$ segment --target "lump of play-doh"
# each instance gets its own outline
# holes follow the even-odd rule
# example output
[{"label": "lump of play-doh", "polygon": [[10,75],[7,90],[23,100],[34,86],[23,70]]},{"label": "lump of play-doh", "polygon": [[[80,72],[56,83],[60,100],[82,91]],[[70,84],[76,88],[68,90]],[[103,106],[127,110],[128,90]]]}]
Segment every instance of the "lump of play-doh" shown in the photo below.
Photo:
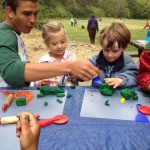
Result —
[{"label": "lump of play-doh", "polygon": [[127,100],[131,99],[136,100],[138,100],[138,98],[137,94],[134,90],[126,88],[121,90],[120,91],[121,96],[125,98]]},{"label": "lump of play-doh", "polygon": [[100,87],[100,91],[102,95],[108,96],[112,96],[114,92],[114,91],[113,87],[110,86],[104,83],[105,84],[101,84]]}]

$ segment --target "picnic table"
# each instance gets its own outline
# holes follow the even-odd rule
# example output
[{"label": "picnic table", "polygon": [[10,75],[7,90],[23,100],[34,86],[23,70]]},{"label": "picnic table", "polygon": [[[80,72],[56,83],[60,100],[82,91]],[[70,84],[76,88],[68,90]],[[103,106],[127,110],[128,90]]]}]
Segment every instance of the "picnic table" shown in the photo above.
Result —
[{"label": "picnic table", "polygon": [[150,43],[148,41],[144,40],[131,40],[130,45],[131,45],[137,48],[138,50],[138,51],[133,53],[133,54],[130,55],[133,57],[140,57],[140,53],[141,54],[143,50],[150,50],[150,44],[149,46]]},{"label": "picnic table", "polygon": [[[68,88],[70,87],[65,87],[68,93],[72,93],[72,97],[66,100],[64,107],[63,114],[68,115],[69,119],[67,123],[62,125],[52,124],[46,127],[41,129],[38,149],[41,150],[60,150],[58,149],[65,150],[99,150],[97,149],[108,150],[106,149],[113,150],[115,149],[120,150],[126,149],[130,150],[132,149],[141,150],[146,150],[150,149],[150,141],[149,143],[150,135],[150,127],[149,123],[145,123],[137,122],[130,120],[122,120],[107,118],[98,118],[84,117],[80,115],[82,108],[85,90],[92,90],[94,95],[95,90],[99,89],[96,87],[81,87],[79,86],[74,89]],[[8,124],[6,125],[0,125],[0,136],[1,134],[0,142],[2,150],[10,150],[12,146],[14,150],[18,150],[20,149],[19,145],[19,141],[15,134],[16,124]],[[9,112],[13,115],[21,108],[23,112],[23,108],[11,105],[8,110],[4,112],[0,109],[0,116],[5,115],[6,117]],[[113,102],[112,105],[108,106],[104,106],[110,114],[114,113],[117,109],[114,111],[110,111],[113,106]],[[32,107],[33,114],[37,108],[39,113],[40,114],[46,110],[46,108],[40,110],[36,107]],[[109,97],[111,103],[113,100],[118,101],[118,96],[112,95],[114,96]],[[122,108],[118,114],[123,114],[123,111],[121,111],[126,104],[120,104]],[[52,105],[48,105],[49,111],[48,116],[50,113],[53,109]],[[142,99],[142,103],[143,101],[149,98],[144,98],[141,93],[139,100]],[[131,100],[126,102],[131,104],[136,103],[136,101]],[[86,112],[90,114],[93,109],[91,105],[91,108]],[[136,107],[132,107],[128,113],[132,112]],[[26,112],[31,104],[25,107]],[[141,92],[138,86],[136,91]],[[105,99],[97,99],[103,102]],[[36,103],[41,101],[41,99],[36,101]],[[0,97],[4,96],[2,93]],[[49,100],[53,100],[50,97]],[[57,106],[62,105],[61,103]],[[127,113],[125,116],[128,117]],[[88,95],[91,97],[93,95]],[[1,101],[3,100],[1,97]],[[11,111],[9,110],[14,109]]]}]

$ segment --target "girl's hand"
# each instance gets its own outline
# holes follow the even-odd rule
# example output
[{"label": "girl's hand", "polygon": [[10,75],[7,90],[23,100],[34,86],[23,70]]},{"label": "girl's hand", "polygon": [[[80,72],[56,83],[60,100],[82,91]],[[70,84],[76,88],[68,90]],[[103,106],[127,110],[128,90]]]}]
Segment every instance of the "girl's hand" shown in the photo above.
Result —
[{"label": "girl's hand", "polygon": [[49,86],[50,84],[50,80],[48,79],[43,79],[45,80],[41,80],[41,85],[44,86]]}]

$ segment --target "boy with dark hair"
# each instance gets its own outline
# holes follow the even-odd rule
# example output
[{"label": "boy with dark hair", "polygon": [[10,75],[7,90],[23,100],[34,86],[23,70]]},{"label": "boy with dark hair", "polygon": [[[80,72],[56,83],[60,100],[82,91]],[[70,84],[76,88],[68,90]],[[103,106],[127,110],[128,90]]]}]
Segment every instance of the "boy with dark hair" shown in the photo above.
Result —
[{"label": "boy with dark hair", "polygon": [[138,73],[138,69],[136,65],[130,56],[124,54],[124,52],[128,45],[130,41],[131,35],[129,31],[126,26],[123,23],[115,22],[111,24],[112,25],[106,27],[101,30],[100,35],[100,39],[99,39],[102,49],[99,53],[88,60],[94,65],[98,67],[101,72],[100,77],[101,81],[104,82],[110,86],[114,87],[112,88],[117,88],[117,87],[121,88],[125,88],[138,85],[137,84],[137,79],[136,77]]}]

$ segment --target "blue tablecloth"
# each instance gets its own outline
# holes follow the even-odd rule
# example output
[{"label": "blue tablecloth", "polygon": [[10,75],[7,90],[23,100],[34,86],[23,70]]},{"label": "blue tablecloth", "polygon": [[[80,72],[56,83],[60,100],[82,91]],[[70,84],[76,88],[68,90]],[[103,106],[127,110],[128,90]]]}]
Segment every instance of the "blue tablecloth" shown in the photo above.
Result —
[{"label": "blue tablecloth", "polygon": [[140,123],[132,121],[128,121],[108,119],[104,119],[88,118],[80,117],[80,112],[85,88],[95,88],[93,87],[76,87],[76,89],[67,88],[68,92],[73,94],[73,98],[67,99],[64,110],[64,114],[68,115],[69,119],[68,123],[61,125],[56,125],[54,124],[41,129],[39,144],[39,150],[96,150],[146,150],[150,149],[150,124],[146,123]]},{"label": "blue tablecloth", "polygon": [[[69,117],[69,121],[66,124],[60,125],[53,124],[41,129],[40,137],[38,146],[40,150],[150,150],[150,123],[140,123],[132,121],[128,121],[108,119],[104,119],[90,118],[80,117],[80,113],[85,89],[93,89],[97,87],[76,87],[76,89],[70,89],[69,87],[65,87],[68,92],[73,94],[72,98],[67,99],[65,105],[63,114],[65,114]],[[16,139],[14,138],[15,134],[15,130],[11,134],[12,130],[10,127],[10,133],[8,129],[7,135],[1,135],[0,134],[1,138],[5,138],[3,143],[0,143],[1,145],[0,149],[5,150],[3,145],[10,143],[15,143]],[[18,149],[9,145],[10,149]],[[10,141],[6,140],[9,139]]]}]

